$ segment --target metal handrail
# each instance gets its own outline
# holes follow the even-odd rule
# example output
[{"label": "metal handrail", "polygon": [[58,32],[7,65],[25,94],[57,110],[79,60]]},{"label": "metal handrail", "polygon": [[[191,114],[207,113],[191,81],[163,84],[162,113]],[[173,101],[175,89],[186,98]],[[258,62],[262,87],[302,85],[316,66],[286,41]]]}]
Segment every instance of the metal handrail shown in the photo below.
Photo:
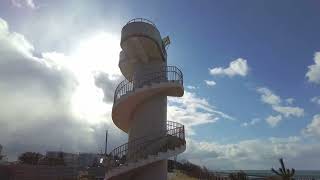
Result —
[{"label": "metal handrail", "polygon": [[147,19],[143,18],[135,18],[131,20],[126,24],[128,24],[136,22],[144,22],[149,24],[155,27],[157,26],[151,21]]},{"label": "metal handrail", "polygon": [[[166,131],[163,131],[157,134],[159,136],[153,136],[156,134],[151,135],[151,136],[156,138],[148,139],[150,136],[146,136],[135,139],[116,148],[110,153],[109,157],[113,162],[109,167],[111,168],[120,166],[126,164],[130,161],[135,160],[146,157],[151,154],[149,151],[149,153],[145,151],[145,149],[155,142],[158,142],[164,139],[172,136],[177,138],[180,139],[183,144],[185,144],[185,138],[184,125],[181,124],[176,122],[171,121],[167,121],[167,127]],[[166,142],[165,147],[159,147],[158,151],[157,152],[162,150],[166,151],[166,150],[171,147]],[[182,144],[177,144],[176,146]],[[130,158],[127,157],[130,155]]]},{"label": "metal handrail", "polygon": [[115,91],[114,98],[114,103],[124,95],[135,90],[135,88],[139,88],[144,86],[145,85],[157,82],[176,82],[182,85],[183,85],[183,75],[180,69],[179,69],[175,66],[162,66],[159,71],[144,74],[142,79],[139,79],[134,76],[129,80],[125,80],[120,83],[117,87]]}]

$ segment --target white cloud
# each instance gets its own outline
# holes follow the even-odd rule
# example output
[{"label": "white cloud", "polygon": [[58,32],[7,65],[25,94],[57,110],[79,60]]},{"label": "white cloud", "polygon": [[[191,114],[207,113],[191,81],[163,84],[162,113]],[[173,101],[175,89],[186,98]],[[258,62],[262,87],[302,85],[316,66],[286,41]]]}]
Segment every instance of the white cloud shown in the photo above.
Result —
[{"label": "white cloud", "polygon": [[231,77],[239,75],[240,76],[245,76],[248,74],[249,68],[247,64],[247,60],[240,58],[239,58],[235,60],[231,62],[230,61],[229,67],[226,68],[220,67],[213,68],[209,69],[209,73],[212,75],[225,75]]},{"label": "white cloud", "polygon": [[195,93],[186,91],[183,97],[175,98],[168,98],[168,120],[171,120],[179,122],[185,125],[187,129],[189,135],[195,134],[193,127],[198,125],[210,123],[214,123],[221,118],[226,119],[234,119],[234,118],[218,110],[205,99],[197,96]]},{"label": "white cloud", "polygon": [[[44,52],[40,58],[34,56],[34,46],[20,34],[10,32],[7,23],[0,19],[0,65],[0,114],[0,141],[4,146],[5,153],[12,158],[24,151],[36,151],[43,152],[49,149],[54,150],[63,147],[65,151],[77,152],[82,151],[97,152],[103,143],[105,130],[109,129],[111,140],[109,150],[125,141],[126,135],[113,125],[111,118],[112,100],[114,89],[118,81],[117,62],[119,53],[117,47],[119,41],[114,38],[97,38],[108,40],[107,42],[116,42],[116,44],[97,43],[108,49],[109,56],[101,55],[106,49],[89,49],[90,45],[101,41],[84,41],[89,43],[75,52],[82,52],[75,56],[56,52]],[[169,98],[168,113],[168,119],[180,122],[186,126],[188,135],[195,133],[193,128],[198,125],[215,122],[219,119],[234,119],[218,110],[205,99],[187,91],[183,98]],[[106,68],[109,72],[100,72]]]},{"label": "white cloud", "polygon": [[190,90],[193,90],[198,88],[198,87],[190,85],[185,86]]},{"label": "white cloud", "polygon": [[120,76],[117,76],[113,78],[111,78],[111,77],[108,73],[100,72],[95,77],[95,85],[103,90],[104,94],[104,102],[109,103],[113,102],[114,95],[114,91],[109,90],[111,89],[116,89],[117,85],[124,79]]},{"label": "white cloud", "polygon": [[282,120],[282,116],[280,115],[276,115],[278,116],[270,116],[266,118],[266,122],[272,127],[278,126],[276,125]]},{"label": "white cloud", "polygon": [[311,101],[312,102],[320,105],[320,96],[318,96],[311,98],[310,102]]},{"label": "white cloud", "polygon": [[216,82],[211,80],[204,80],[207,85],[210,86],[215,86],[216,84]]},{"label": "white cloud", "polygon": [[[9,158],[13,159],[20,153],[24,151],[36,151],[43,152],[47,150],[56,150],[63,146],[65,151],[77,152],[81,151],[88,152],[96,152],[103,147],[104,132],[107,128],[113,137],[109,147],[112,148],[118,145],[125,140],[124,135],[113,124],[111,120],[111,105],[103,102],[103,93],[101,89],[95,86],[95,79],[94,74],[88,73],[82,68],[82,73],[79,77],[77,72],[64,65],[61,61],[71,61],[70,57],[57,53],[43,53],[41,58],[34,56],[34,48],[32,44],[23,37],[20,33],[10,32],[7,22],[0,18],[0,96],[0,141],[4,148],[5,153]],[[109,82],[109,89],[113,92],[114,89],[113,82]],[[108,81],[113,81],[110,76],[108,76]],[[101,80],[97,79],[97,86]],[[107,102],[109,97],[105,97]],[[53,54],[57,56],[48,56]],[[80,112],[85,109],[83,113]]]},{"label": "white cloud", "polygon": [[261,95],[261,101],[268,104],[273,105],[277,105],[281,103],[281,100],[279,96],[275,95],[272,91],[267,88],[263,87],[259,88],[257,90]]},{"label": "white cloud", "polygon": [[316,63],[307,67],[309,68],[307,74],[306,72],[306,77],[307,77],[309,82],[317,84],[320,84],[320,52],[316,52],[314,56],[314,62]]},{"label": "white cloud", "polygon": [[320,114],[315,114],[317,115],[314,115],[312,120],[310,124],[308,124],[306,128],[303,131],[303,132],[305,135],[309,135],[314,136],[320,138]]},{"label": "white cloud", "polygon": [[293,98],[288,98],[284,101],[286,101],[286,103],[290,105],[293,104],[293,103],[295,99]]},{"label": "white cloud", "polygon": [[[299,107],[291,106],[287,106],[282,105],[283,100],[282,100],[280,96],[277,95],[269,89],[265,87],[259,87],[261,88],[257,88],[257,92],[261,95],[261,101],[271,106],[271,107],[275,112],[280,113],[279,115],[275,116],[270,116],[266,118],[267,123],[272,127],[275,127],[282,119],[283,121],[283,117],[287,118],[292,117],[300,117],[304,116],[304,109]],[[285,101],[287,104],[292,105],[292,104],[294,100],[293,98],[287,98]]]},{"label": "white cloud", "polygon": [[304,114],[304,109],[303,109],[299,107],[282,106],[272,106],[273,110],[282,114],[286,117],[294,116],[295,117],[302,117]]},{"label": "white cloud", "polygon": [[251,120],[252,121],[242,123],[241,126],[244,127],[252,126],[258,123],[259,121],[260,123],[260,119],[259,118],[255,118]]},{"label": "white cloud", "polygon": [[37,8],[33,0],[11,0],[12,4],[16,7],[20,8],[24,7],[28,8],[35,9]]},{"label": "white cloud", "polygon": [[9,27],[6,21],[0,18],[0,28],[1,46],[0,53],[3,59],[8,58],[13,58],[13,56],[21,56],[31,58],[34,47],[20,34],[16,33],[12,33],[9,31]]},{"label": "white cloud", "polygon": [[[278,158],[283,157],[285,160],[288,167],[293,167],[297,169],[319,169],[320,167],[319,163],[320,159],[319,153],[320,151],[320,143],[310,144],[306,143],[302,138],[294,136],[291,137],[281,138],[272,137],[267,139],[253,139],[243,140],[236,143],[225,143],[225,144],[209,141],[198,141],[187,139],[187,148],[186,152],[180,155],[180,158],[186,158],[192,162],[200,165],[204,165],[212,169],[233,169],[237,170],[242,169],[254,169],[258,170],[263,169],[269,169],[272,167],[278,167]],[[306,162],[302,164],[301,162]]]}]

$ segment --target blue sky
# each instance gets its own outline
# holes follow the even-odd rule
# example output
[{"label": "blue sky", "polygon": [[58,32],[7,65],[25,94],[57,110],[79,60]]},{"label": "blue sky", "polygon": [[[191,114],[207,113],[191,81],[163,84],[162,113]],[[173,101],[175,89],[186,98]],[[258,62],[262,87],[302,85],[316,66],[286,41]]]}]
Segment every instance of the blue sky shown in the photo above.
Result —
[{"label": "blue sky", "polygon": [[[310,102],[311,97],[318,95],[319,87],[307,82],[305,75],[309,65],[313,63],[314,53],[319,50],[320,36],[316,35],[320,28],[318,21],[320,16],[319,9],[319,2],[313,1],[283,1],[279,2],[269,1],[225,1],[221,2],[209,1],[184,3],[162,2],[158,4],[151,1],[150,4],[146,3],[143,7],[137,2],[128,6],[134,9],[147,9],[143,13],[133,14],[140,17],[147,17],[151,19],[155,19],[162,33],[171,35],[172,45],[169,50],[169,61],[182,67],[185,73],[186,84],[200,87],[196,91],[220,109],[236,118],[236,122],[229,122],[221,121],[215,124],[205,125],[198,128],[203,130],[203,136],[209,139],[224,139],[226,131],[233,141],[254,136],[261,137],[277,136],[281,137],[292,136],[300,133],[301,128],[307,124],[319,108]],[[243,121],[249,121],[254,118],[265,119],[272,111],[270,107],[261,103],[255,89],[266,86],[283,98],[295,98],[295,104],[305,109],[305,116],[301,118],[293,118],[280,124],[275,128],[269,128],[267,124],[263,122],[257,125],[256,129],[239,128],[238,125]],[[241,57],[247,60],[250,69],[247,77],[214,77],[209,75],[208,68],[228,66],[229,62]],[[213,87],[207,87],[203,79],[214,80],[217,84]]]},{"label": "blue sky", "polygon": [[[87,119],[100,119],[93,122],[88,123],[95,133],[89,134],[88,144],[78,144],[66,149],[70,151],[92,151],[98,148],[104,133],[95,131],[114,127],[114,138],[111,147],[115,147],[125,141],[126,135],[116,130],[110,118],[104,116],[109,116],[111,104],[102,100],[99,88],[103,90],[105,100],[110,93],[111,95],[120,72],[116,72],[119,48],[119,39],[122,26],[132,18],[143,17],[152,20],[157,26],[163,36],[169,35],[172,42],[168,50],[168,62],[181,68],[184,73],[185,97],[181,100],[173,99],[169,100],[168,118],[174,118],[185,124],[189,130],[187,151],[182,157],[201,164],[204,160],[210,168],[235,169],[243,167],[250,169],[269,168],[280,155],[286,157],[294,167],[305,169],[311,168],[320,169],[320,163],[312,161],[312,156],[319,156],[320,122],[319,110],[320,106],[320,54],[316,54],[320,49],[320,10],[320,2],[315,0],[303,1],[284,0],[280,1],[233,0],[223,1],[140,1],[106,1],[100,0],[85,1],[10,0],[0,2],[0,17],[7,25],[11,36],[2,36],[12,41],[10,47],[21,49],[17,44],[16,39],[23,39],[35,48],[27,50],[33,58],[50,62],[67,70],[61,75],[60,69],[54,72],[64,77],[62,82],[69,82],[74,78],[77,83],[74,88],[79,90],[71,93],[69,100],[75,94],[80,97],[92,91],[97,94],[87,97],[89,101],[74,100],[85,106],[76,108],[83,117],[70,120],[72,125],[86,124]],[[17,150],[23,143],[0,138],[8,153]],[[104,90],[91,74],[94,71],[104,73],[105,83]],[[268,144],[256,158],[240,156],[246,153],[254,152],[263,144]],[[109,108],[107,110],[83,112],[88,101],[97,105],[97,109]],[[16,121],[3,115],[3,123],[18,130],[18,125],[7,123]],[[29,147],[40,151],[57,146],[44,146],[35,145]],[[91,67],[82,72],[82,67],[74,66],[80,62]],[[185,111],[185,117],[174,117],[175,113]],[[234,69],[227,69],[232,61],[236,64]],[[293,153],[286,153],[290,148],[298,148]],[[310,162],[304,167],[298,164],[303,161]],[[52,141],[64,144],[52,139],[41,139],[46,142]],[[85,55],[87,59],[71,61]],[[6,131],[7,137],[16,132]],[[29,88],[30,84],[20,85],[20,87]],[[45,86],[37,81],[31,81],[40,86]],[[206,81],[215,81],[210,87]],[[20,135],[30,135],[31,130]],[[267,154],[270,161],[263,161]],[[3,97],[11,97],[9,91]],[[32,115],[32,123],[38,119]],[[51,104],[62,103],[50,100]],[[300,149],[306,145],[311,149]],[[91,55],[97,52],[102,56]],[[106,45],[104,49],[99,43]],[[1,46],[9,45],[2,42]],[[24,78],[19,73],[17,77]],[[195,107],[188,107],[189,103]],[[312,65],[313,71],[308,67]],[[33,73],[29,72],[31,79]],[[65,90],[69,88],[61,86]],[[70,143],[72,139],[64,143]],[[234,157],[242,157],[234,160]]]}]

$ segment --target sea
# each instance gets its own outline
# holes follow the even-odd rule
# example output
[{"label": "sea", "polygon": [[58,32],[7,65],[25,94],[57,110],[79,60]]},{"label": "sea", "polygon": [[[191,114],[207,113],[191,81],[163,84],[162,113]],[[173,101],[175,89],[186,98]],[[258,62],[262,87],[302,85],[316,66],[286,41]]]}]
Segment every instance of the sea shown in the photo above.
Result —
[{"label": "sea", "polygon": [[[294,179],[310,179],[320,180],[320,170],[296,170],[295,172]],[[275,174],[270,170],[243,170],[248,176],[253,177],[259,177],[274,176]],[[232,170],[228,171],[223,171],[223,173],[226,173],[239,172],[239,170]],[[219,173],[221,173],[220,171]]]}]

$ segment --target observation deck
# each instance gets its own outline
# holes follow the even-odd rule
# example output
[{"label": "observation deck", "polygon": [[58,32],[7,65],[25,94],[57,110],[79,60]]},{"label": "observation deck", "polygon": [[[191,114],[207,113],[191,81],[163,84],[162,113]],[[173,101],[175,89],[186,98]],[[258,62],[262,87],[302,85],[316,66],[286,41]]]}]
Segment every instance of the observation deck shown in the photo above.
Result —
[{"label": "observation deck", "polygon": [[131,79],[134,71],[134,64],[139,62],[142,63],[161,63],[166,62],[167,56],[166,50],[162,39],[160,33],[156,27],[156,25],[150,21],[142,18],[137,18],[128,22],[123,28],[121,34],[121,41],[120,45],[122,49],[120,53],[120,58],[119,65],[120,69],[123,74],[127,79]]}]

